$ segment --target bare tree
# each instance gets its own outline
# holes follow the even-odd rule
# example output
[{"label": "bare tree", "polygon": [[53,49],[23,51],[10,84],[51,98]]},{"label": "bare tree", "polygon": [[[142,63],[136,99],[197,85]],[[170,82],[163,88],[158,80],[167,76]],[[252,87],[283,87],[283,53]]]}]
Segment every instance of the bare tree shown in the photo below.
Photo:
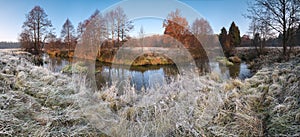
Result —
[{"label": "bare tree", "polygon": [[106,27],[107,28],[109,33],[111,37],[111,39],[113,42],[113,47],[114,45],[115,28],[116,20],[115,15],[115,11],[113,10],[111,11],[107,13],[106,12],[105,18],[107,22]]},{"label": "bare tree", "polygon": [[139,34],[141,43],[142,51],[143,53],[144,42],[145,32],[143,26],[141,26]]},{"label": "bare tree", "polygon": [[115,14],[116,23],[115,27],[116,26],[115,30],[116,32],[117,38],[117,42],[119,45],[121,34],[121,29],[122,31],[121,27],[124,19],[126,15],[125,16],[124,11],[121,7],[117,7],[115,10],[114,14]]},{"label": "bare tree", "polygon": [[255,0],[250,6],[248,10],[249,14],[247,17],[252,19],[259,20],[263,21],[275,31],[282,35],[282,39],[283,55],[287,57],[288,55],[287,51],[287,47],[291,45],[287,42],[292,36],[287,32],[292,28],[293,28],[299,24],[300,0]]},{"label": "bare tree", "polygon": [[63,27],[61,32],[61,36],[64,40],[66,44],[67,42],[68,50],[69,54],[71,49],[71,45],[75,40],[75,32],[74,27],[69,19],[67,19],[63,25]]},{"label": "bare tree", "polygon": [[43,47],[46,49],[44,50],[50,50],[55,48],[56,46],[57,36],[53,33],[49,33],[47,37],[46,43],[47,41],[47,46]]},{"label": "bare tree", "polygon": [[134,27],[133,22],[128,20],[127,17],[123,20],[121,28],[121,40],[123,41],[129,38],[129,37],[128,33],[132,30],[133,30]]},{"label": "bare tree", "polygon": [[[128,19],[124,11],[121,7],[117,7],[116,9],[109,12],[105,14],[106,27],[108,36],[110,36],[110,39],[112,40],[114,47],[115,45],[115,41],[114,43],[115,39],[119,45],[120,43],[120,41],[124,41],[128,36],[127,35],[133,28],[132,22],[128,20]],[[108,38],[109,40],[109,37]]]},{"label": "bare tree", "polygon": [[89,29],[90,32],[88,32],[93,34],[93,40],[95,44],[98,49],[98,50],[97,54],[100,55],[100,51],[101,45],[108,36],[106,25],[106,21],[102,15],[103,14],[99,13],[98,16],[94,17],[92,21],[93,23],[94,24],[88,27],[93,29]]},{"label": "bare tree", "polygon": [[100,55],[100,49],[101,43],[103,43],[105,38],[107,38],[108,33],[107,35],[106,21],[103,17],[101,13],[97,10],[96,10],[89,19],[86,20],[78,26],[79,29],[77,30],[81,31],[80,38],[78,44],[76,48],[78,48],[80,53],[82,57],[90,58],[94,56],[96,54]]},{"label": "bare tree", "polygon": [[212,42],[212,38],[211,40],[213,33],[213,31],[210,25],[207,20],[203,19],[204,18],[198,19],[198,18],[192,23],[191,30],[191,31],[195,37],[199,40],[200,40],[201,44],[204,46],[212,45],[213,44],[209,44]]},{"label": "bare tree", "polygon": [[26,16],[26,20],[23,25],[22,28],[27,31],[23,31],[26,32],[31,32],[26,34],[31,35],[32,35],[32,39],[34,46],[35,53],[39,53],[39,52],[41,49],[41,44],[43,36],[45,39],[49,28],[52,27],[51,21],[49,19],[48,21],[47,15],[43,9],[39,6],[35,6]]},{"label": "bare tree", "polygon": [[87,27],[93,19],[97,17],[97,19],[99,15],[100,17],[100,12],[97,8],[94,13],[87,19],[82,22],[79,22],[78,26],[77,27],[77,37],[80,38],[84,32],[85,32]]},{"label": "bare tree", "polygon": [[263,54],[266,45],[266,41],[274,36],[274,31],[273,33],[272,29],[265,20],[256,19],[252,19],[252,21],[250,25],[249,30],[253,37],[252,44],[255,48],[258,54]]},{"label": "bare tree", "polygon": [[204,18],[199,19],[197,18],[193,23],[191,28],[191,32],[193,32],[193,33],[197,38],[201,38],[200,37],[205,35],[209,35],[213,34],[213,31],[210,25],[207,20],[203,19]]},{"label": "bare tree", "polygon": [[85,29],[84,23],[83,22],[79,22],[77,28],[77,36],[78,38],[81,37],[81,36],[83,33]]},{"label": "bare tree", "polygon": [[128,31],[129,33],[133,28],[132,21],[129,21],[127,17],[127,16],[124,11],[121,7],[118,7],[116,8],[114,14],[115,12],[116,23],[116,27],[117,41],[119,42],[120,40],[123,41],[127,38]]},{"label": "bare tree", "polygon": [[27,30],[22,30],[24,31],[20,34],[19,39],[21,45],[21,49],[22,48],[26,50],[30,50],[32,47],[33,49],[32,45],[33,41],[32,43],[32,36],[31,32]]}]

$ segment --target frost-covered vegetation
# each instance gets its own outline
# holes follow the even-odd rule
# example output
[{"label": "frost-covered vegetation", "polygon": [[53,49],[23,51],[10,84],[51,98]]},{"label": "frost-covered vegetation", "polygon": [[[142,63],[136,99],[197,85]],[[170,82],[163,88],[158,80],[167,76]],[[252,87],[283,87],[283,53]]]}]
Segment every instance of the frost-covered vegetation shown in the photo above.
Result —
[{"label": "frost-covered vegetation", "polygon": [[82,73],[76,73],[71,77],[50,71],[33,65],[30,61],[33,57],[29,54],[22,54],[14,55],[10,53],[0,53],[0,135],[23,136],[145,136],[277,136],[300,136],[300,111],[299,107],[300,89],[300,56],[293,57],[289,62],[270,64],[265,66],[256,73],[252,78],[241,81],[236,79],[230,80],[224,80],[214,73],[196,78],[189,76],[179,76],[169,84],[165,84],[146,91],[136,91],[128,82],[124,81],[121,86],[114,82],[112,86],[103,87],[100,91],[85,86],[88,82],[80,78],[84,77]]}]

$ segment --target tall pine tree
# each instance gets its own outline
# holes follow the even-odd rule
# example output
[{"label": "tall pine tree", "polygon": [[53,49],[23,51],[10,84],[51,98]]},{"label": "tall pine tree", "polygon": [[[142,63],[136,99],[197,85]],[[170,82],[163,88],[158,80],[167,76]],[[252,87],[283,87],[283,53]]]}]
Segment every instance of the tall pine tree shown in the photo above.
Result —
[{"label": "tall pine tree", "polygon": [[230,44],[230,45],[235,47],[240,45],[241,42],[240,31],[239,29],[233,21],[232,23],[229,30]]},{"label": "tall pine tree", "polygon": [[219,40],[224,52],[225,56],[229,57],[233,48],[230,44],[230,41],[228,33],[225,27],[224,26],[221,30],[221,33],[219,35]]}]

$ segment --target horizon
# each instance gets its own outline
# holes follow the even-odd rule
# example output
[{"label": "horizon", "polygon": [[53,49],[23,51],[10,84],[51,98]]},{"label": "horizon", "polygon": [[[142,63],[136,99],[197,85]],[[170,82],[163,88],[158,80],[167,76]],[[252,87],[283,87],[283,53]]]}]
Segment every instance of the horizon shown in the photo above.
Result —
[{"label": "horizon", "polygon": [[[32,8],[37,5],[41,6],[45,11],[55,30],[54,31],[56,36],[60,38],[60,33],[63,24],[68,17],[73,25],[75,29],[76,29],[79,22],[81,22],[90,17],[90,16],[97,8],[102,14],[108,9],[124,1],[118,0],[90,1],[87,4],[80,0],[76,1],[62,1],[54,0],[50,1],[40,0],[29,0],[25,3],[20,0],[14,0],[8,1],[0,0],[0,7],[2,11],[0,14],[0,18],[4,19],[0,23],[0,41],[7,42],[18,42],[18,37],[22,30],[22,26],[25,19],[25,15],[29,13]],[[192,0],[180,0],[179,2],[183,3],[190,7],[198,13],[203,18],[207,20],[212,28],[214,34],[219,34],[222,27],[224,27],[228,30],[233,21],[240,28],[241,36],[248,33],[249,20],[242,16],[247,12],[247,0],[242,1],[234,0],[230,1],[220,0],[215,0],[211,1],[205,0],[196,1]],[[134,19],[130,18],[130,20],[133,20],[134,28],[129,34],[132,38],[137,36],[141,26],[143,26],[146,35],[162,34],[164,29],[162,26],[163,19],[159,18],[151,17],[146,17],[139,19]],[[190,25],[192,22],[188,20]],[[143,10],[142,7],[138,10]],[[165,19],[167,16],[165,14]],[[187,18],[189,17],[183,16]]]}]

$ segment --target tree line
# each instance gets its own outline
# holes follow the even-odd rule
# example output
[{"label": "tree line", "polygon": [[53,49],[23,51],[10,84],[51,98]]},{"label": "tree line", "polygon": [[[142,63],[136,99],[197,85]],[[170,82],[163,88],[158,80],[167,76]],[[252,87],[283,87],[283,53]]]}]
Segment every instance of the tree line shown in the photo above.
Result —
[{"label": "tree line", "polygon": [[253,36],[252,45],[256,48],[258,53],[261,54],[264,52],[264,47],[266,46],[269,39],[273,39],[277,35],[279,45],[283,48],[282,53],[283,57],[288,59],[290,54],[295,46],[299,46],[300,44],[300,0],[254,0],[253,2],[249,3],[248,14],[245,14],[247,18],[251,19],[250,31]]},{"label": "tree line", "polygon": [[[104,44],[103,47],[119,47],[125,42],[132,38],[128,34],[134,27],[132,22],[129,20],[121,7],[119,7],[103,15],[97,10],[87,19],[79,23],[76,30],[72,23],[68,18],[63,25],[61,31],[61,36],[56,36],[53,32],[51,21],[46,17],[48,16],[40,6],[36,6],[26,15],[26,19],[22,26],[23,30],[19,37],[22,49],[23,49],[37,53],[44,47],[46,42],[48,48],[55,49],[65,49],[69,51],[73,50],[80,39],[81,39],[91,23],[96,26],[92,27],[96,30],[89,29],[92,31],[97,31],[93,33],[97,35],[97,41]],[[219,35],[219,40],[226,56],[232,55],[234,47],[239,46],[245,43],[256,48],[258,53],[262,54],[267,45],[274,45],[278,44],[283,47],[282,54],[288,58],[289,54],[295,46],[299,45],[300,29],[300,5],[300,0],[255,0],[249,4],[248,12],[245,16],[252,20],[249,28],[252,38],[245,36],[241,37],[238,26],[233,22],[228,31],[223,27]],[[179,41],[186,47],[201,47],[207,40],[208,36],[213,34],[212,30],[208,22],[204,18],[197,19],[190,25],[186,19],[180,15],[180,11],[177,9],[169,14],[163,23],[163,27],[165,28],[164,34],[172,37]],[[144,42],[136,45],[144,46],[147,45],[156,45],[154,44],[149,44],[154,37],[159,38],[156,36],[145,38],[143,28],[140,29],[140,38],[135,40],[136,41],[140,39],[146,40],[147,43]],[[162,43],[168,45],[168,40],[161,39]],[[85,37],[92,37],[87,33]]]},{"label": "tree line", "polygon": [[56,36],[53,31],[54,29],[51,22],[48,17],[44,9],[39,6],[35,6],[27,15],[26,13],[26,19],[22,27],[22,31],[19,37],[19,39],[22,48],[26,50],[36,54],[40,53],[47,43],[47,48],[56,49],[54,48],[60,49],[64,48],[69,51],[73,50],[91,22],[96,22],[93,20],[100,20],[100,24],[97,24],[101,32],[101,36],[108,40],[112,41],[113,46],[120,46],[120,43],[126,41],[129,37],[128,33],[133,29],[132,21],[129,21],[126,15],[121,7],[118,7],[114,10],[108,12],[104,15],[101,14],[99,10],[97,10],[87,19],[79,23],[76,30],[74,26],[68,18],[63,25],[61,31],[61,36]]},{"label": "tree line", "polygon": [[20,48],[20,43],[18,42],[0,42],[0,49],[4,49],[15,48]]},{"label": "tree line", "polygon": [[[27,50],[38,54],[42,48],[51,49],[57,49],[61,50],[64,49],[70,51],[74,50],[76,45],[83,50],[81,52],[90,51],[96,51],[95,46],[90,48],[90,47],[84,45],[97,45],[96,48],[117,48],[121,46],[130,39],[134,46],[164,46],[175,47],[180,45],[165,37],[157,35],[156,36],[144,37],[144,31],[142,27],[140,33],[140,38],[131,38],[128,33],[134,28],[133,22],[129,20],[121,7],[119,7],[102,15],[98,9],[87,19],[79,23],[76,30],[71,21],[68,18],[63,25],[61,31],[61,36],[57,37],[53,32],[51,21],[46,17],[48,16],[44,10],[39,6],[35,6],[26,16],[26,20],[22,26],[23,30],[20,36],[21,47]],[[166,19],[163,23],[163,27],[165,28],[164,35],[167,35],[178,41],[187,48],[191,48],[198,49],[198,53],[204,56],[206,56],[205,52],[199,40],[208,35],[213,35],[211,27],[207,21],[203,18],[197,19],[190,25],[186,19],[186,18],[181,15],[180,10],[177,9],[169,13]],[[140,42],[136,43],[133,41],[139,41],[143,39],[143,43]],[[79,45],[78,42],[82,42]]]},{"label": "tree line", "polygon": [[226,56],[232,56],[235,46],[240,46],[255,47],[257,54],[260,55],[265,53],[265,47],[269,46],[276,47],[280,46],[282,49],[281,53],[285,59],[288,59],[290,54],[295,46],[300,46],[300,0],[255,0],[249,3],[248,11],[245,17],[251,20],[249,28],[249,32],[252,36],[252,37],[245,35],[242,37],[240,37],[240,33],[235,23],[233,22],[230,27],[229,32],[223,27],[219,36],[219,40],[222,47]]}]

